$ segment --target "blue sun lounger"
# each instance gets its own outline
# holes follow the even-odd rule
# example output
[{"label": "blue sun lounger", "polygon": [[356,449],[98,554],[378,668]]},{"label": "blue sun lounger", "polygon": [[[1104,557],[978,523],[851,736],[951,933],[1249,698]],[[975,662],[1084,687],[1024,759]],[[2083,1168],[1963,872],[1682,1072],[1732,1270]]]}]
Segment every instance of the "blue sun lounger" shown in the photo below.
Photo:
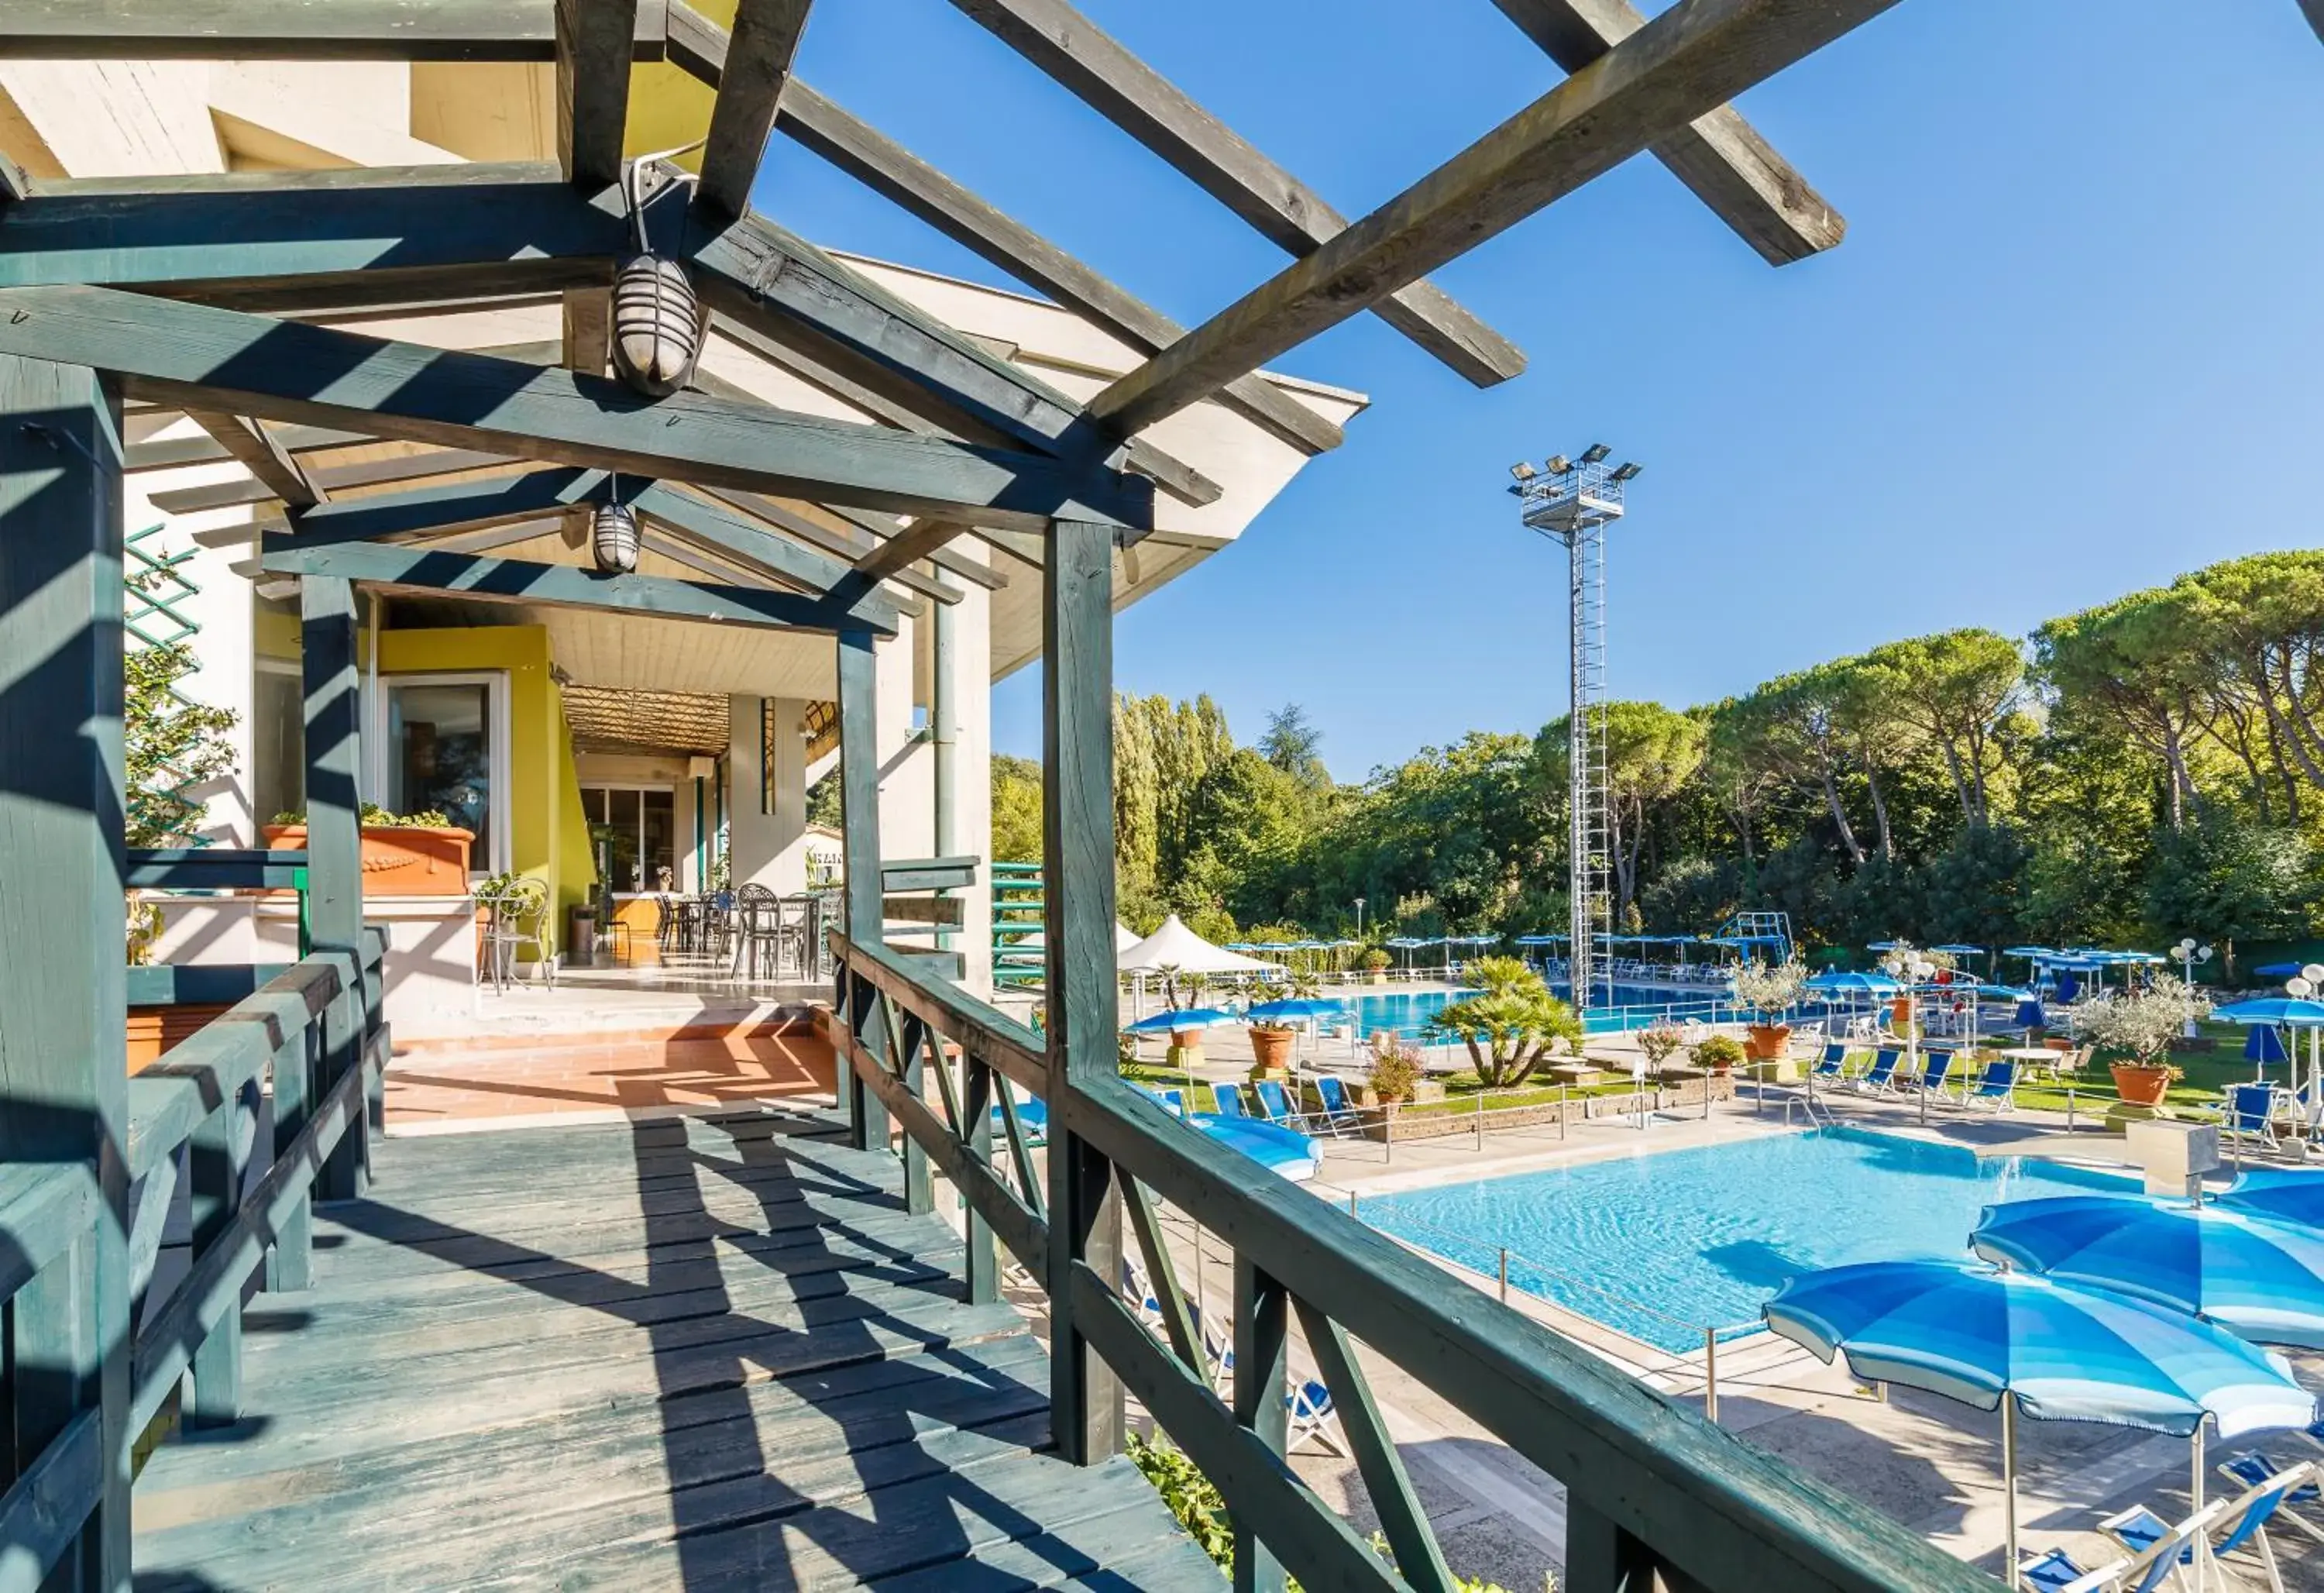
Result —
[{"label": "blue sun lounger", "polygon": [[1284,1085],[1278,1080],[1263,1079],[1253,1082],[1253,1091],[1259,1103],[1260,1115],[1267,1120],[1283,1126],[1305,1132],[1306,1120],[1304,1115],[1293,1109]]},{"label": "blue sun lounger", "polygon": [[1895,1076],[1902,1055],[1901,1048],[1884,1045],[1877,1051],[1873,1063],[1866,1074],[1851,1082],[1858,1090],[1871,1094],[1892,1093],[1895,1088]]},{"label": "blue sun lounger", "polygon": [[1845,1068],[1848,1048],[1844,1042],[1833,1042],[1825,1044],[1810,1075],[1811,1080],[1817,1082],[1840,1082],[1846,1079]]},{"label": "blue sun lounger", "polygon": [[2019,1064],[2015,1059],[1999,1058],[1987,1062],[1978,1079],[1963,1098],[1963,1105],[1988,1107],[1997,1114],[2015,1109],[2014,1091]]},{"label": "blue sun lounger", "polygon": [[[2304,1462],[2272,1475],[2231,1500],[2221,1501],[2174,1527],[2144,1506],[2135,1506],[2099,1524],[2099,1530],[2139,1557],[2163,1548],[2163,1557],[2181,1565],[2192,1562],[2197,1537],[2206,1535],[2216,1526],[2224,1524],[2226,1531],[2209,1549],[2213,1559],[2221,1559],[2249,1542],[2255,1549],[2272,1588],[2280,1593],[2282,1586],[2273,1547],[2266,1536],[2266,1525],[2301,1486],[2314,1481],[2315,1464]],[[2163,1547],[2175,1538],[2185,1540],[2174,1554]]]},{"label": "blue sun lounger", "polygon": [[1335,1076],[1325,1074],[1316,1076],[1313,1081],[1322,1110],[1318,1116],[1323,1130],[1339,1138],[1360,1125],[1361,1115],[1348,1098],[1343,1081]]},{"label": "blue sun lounger", "polygon": [[1917,1080],[1911,1081],[1914,1087],[1926,1093],[1941,1097],[1945,1092],[1956,1054],[1952,1050],[1932,1048],[1924,1052],[1922,1074]]},{"label": "blue sun lounger", "polygon": [[1214,1102],[1215,1115],[1227,1117],[1248,1117],[1252,1116],[1239,1087],[1233,1084],[1213,1083],[1211,1087]]}]

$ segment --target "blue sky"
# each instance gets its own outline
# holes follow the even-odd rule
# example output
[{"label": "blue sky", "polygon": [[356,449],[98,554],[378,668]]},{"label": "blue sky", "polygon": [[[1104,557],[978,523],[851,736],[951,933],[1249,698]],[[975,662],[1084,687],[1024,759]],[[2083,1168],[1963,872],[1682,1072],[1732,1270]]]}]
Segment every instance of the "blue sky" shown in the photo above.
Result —
[{"label": "blue sky", "polygon": [[[1656,163],[1637,159],[1439,273],[1435,280],[1529,352],[1526,376],[1476,391],[1368,316],[1278,361],[1282,368],[1367,391],[1375,404],[1228,550],[1120,617],[1117,683],[1139,693],[1213,693],[1246,742],[1283,701],[1305,705],[1342,780],[1473,728],[1529,731],[1563,709],[1562,553],[1516,525],[1506,467],[1599,439],[1646,464],[1610,562],[1613,689],[1683,706],[1887,638],[1975,623],[2018,634],[2043,619],[2237,553],[2317,543],[2324,456],[2324,50],[2285,0],[1910,0],[1748,97],[1744,111],[1851,223],[1840,248],[1780,271],[1766,265]],[[816,86],[1183,321],[1195,324],[1286,264],[1284,255],[940,0],[860,0],[816,9],[800,69]],[[1555,83],[1557,74],[1487,0],[1080,0],[1094,18],[1350,215],[1370,208]],[[757,190],[761,207],[816,240],[1000,283],[1007,280],[779,137]],[[1038,679],[1029,671],[998,689],[994,732],[1001,751],[1038,753]]]}]

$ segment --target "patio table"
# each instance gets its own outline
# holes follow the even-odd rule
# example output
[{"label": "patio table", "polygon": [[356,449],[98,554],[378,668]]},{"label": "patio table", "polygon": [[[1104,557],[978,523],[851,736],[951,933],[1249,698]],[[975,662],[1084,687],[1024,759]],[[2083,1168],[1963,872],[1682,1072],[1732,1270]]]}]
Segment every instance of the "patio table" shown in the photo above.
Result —
[{"label": "patio table", "polygon": [[2054,1077],[2062,1063],[2074,1053],[2040,1046],[2022,1046],[2000,1049],[1997,1054],[2000,1057],[2027,1064],[2032,1068],[2041,1068]]}]

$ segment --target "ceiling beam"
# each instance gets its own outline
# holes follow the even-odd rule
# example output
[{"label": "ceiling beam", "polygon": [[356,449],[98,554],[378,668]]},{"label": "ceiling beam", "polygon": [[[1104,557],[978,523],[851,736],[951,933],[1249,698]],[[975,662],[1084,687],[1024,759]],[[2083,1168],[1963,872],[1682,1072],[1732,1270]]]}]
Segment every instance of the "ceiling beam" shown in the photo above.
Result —
[{"label": "ceiling beam", "polygon": [[270,573],[337,577],[397,590],[436,592],[477,599],[539,606],[576,607],[685,620],[724,622],[764,628],[894,633],[829,599],[774,589],[706,584],[639,574],[610,575],[576,566],[501,559],[435,549],[364,542],[307,544],[293,537],[274,533],[261,538],[261,566]]},{"label": "ceiling beam", "polygon": [[[819,595],[832,592],[853,575],[847,562],[776,533],[749,515],[667,483],[650,485],[629,500],[634,511],[708,549],[767,569],[779,577]],[[883,597],[867,594],[856,601],[892,624],[896,608]],[[963,593],[939,582],[930,595],[945,601],[958,601]]]},{"label": "ceiling beam", "polygon": [[[0,15],[0,59],[244,60],[548,62],[555,58],[554,0],[344,0],[293,5],[219,4],[217,0],[12,0]],[[629,49],[635,60],[660,60],[666,30],[659,0],[639,0]]]},{"label": "ceiling beam", "polygon": [[2324,0],[2300,0],[2301,7],[2311,28],[2320,42],[2324,42]]},{"label": "ceiling beam", "polygon": [[[954,0],[954,5],[1291,255],[1305,258],[1347,227],[1346,219],[1313,190],[1261,153],[1063,0]],[[1416,277],[1399,281],[1394,292],[1367,304],[1394,328],[1476,385],[1492,385],[1524,371],[1524,353],[1437,288]]]},{"label": "ceiling beam", "polygon": [[605,472],[563,467],[337,502],[289,515],[290,527],[305,544],[372,540],[405,535],[464,532],[516,521],[535,520],[601,501],[610,480]]},{"label": "ceiling beam", "polygon": [[189,408],[186,416],[205,431],[272,495],[290,508],[309,508],[327,502],[326,495],[281,443],[259,422],[218,411]]},{"label": "ceiling beam", "polygon": [[700,168],[699,200],[726,216],[740,217],[748,211],[751,188],[758,171],[787,86],[812,0],[740,0],[724,59]]},{"label": "ceiling beam", "polygon": [[1308,257],[1281,273],[1093,398],[1090,410],[1125,427],[1138,428],[1182,409],[1514,225],[1895,4],[1896,0],[1683,0],[1607,53]]},{"label": "ceiling beam", "polygon": [[[433,449],[426,453],[335,466],[307,466],[309,478],[327,493],[477,470],[514,466],[518,461],[503,454],[462,449]],[[265,502],[273,495],[261,484],[244,478],[151,494],[148,501],[163,514],[180,514]]]},{"label": "ceiling beam", "polygon": [[858,577],[869,580],[881,579],[915,562],[930,556],[970,528],[957,523],[928,517],[916,521],[858,560],[853,569]]},{"label": "ceiling beam", "polygon": [[279,290],[287,277],[309,294],[454,298],[610,282],[613,263],[630,247],[622,197],[612,185],[581,197],[547,163],[521,162],[78,180],[36,179],[24,202],[0,207],[0,287],[78,284],[165,289],[176,296]]},{"label": "ceiling beam", "polygon": [[[704,488],[706,495],[778,528],[788,534],[851,563],[878,547],[881,539],[868,531],[828,526],[764,495],[714,486]],[[971,560],[952,559],[939,553],[930,560],[938,567],[991,590],[1006,585],[1006,579]],[[940,581],[905,569],[891,578],[898,583],[947,602],[956,599],[959,591]],[[842,517],[853,518],[849,511],[834,505],[828,512]]]},{"label": "ceiling beam", "polygon": [[[124,451],[124,469],[129,474],[181,468],[220,461],[233,457],[223,444],[206,433],[198,436],[155,440],[129,445]],[[365,443],[374,440],[355,432],[302,427],[287,427],[275,430],[273,440],[294,455],[300,451]]]},{"label": "ceiling beam", "polygon": [[[1151,355],[1184,335],[1185,328],[801,82],[794,80],[784,98],[777,129],[943,234],[1145,355]],[[1238,378],[1219,394],[1220,401],[1310,456],[1336,448],[1344,438],[1340,427],[1255,374]]]},{"label": "ceiling beam", "polygon": [[1145,440],[1121,443],[1121,435],[1093,422],[1076,402],[876,285],[756,213],[730,223],[697,206],[686,253],[703,300],[712,310],[779,340],[806,335],[840,356],[893,402],[945,424],[960,415],[1006,440],[1068,459],[1102,460],[1120,455],[1121,464],[1191,505],[1214,503],[1223,491],[1217,484]]},{"label": "ceiling beam", "polygon": [[568,181],[580,187],[595,188],[620,181],[632,69],[632,44],[638,23],[639,0],[553,0],[557,104],[557,147],[559,166]]},{"label": "ceiling beam", "polygon": [[935,514],[1038,530],[1060,516],[1143,531],[1151,527],[1151,485],[1074,461],[979,448],[683,393],[650,403],[612,380],[493,357],[367,338],[345,331],[96,288],[52,287],[0,291],[0,350],[116,372],[127,396],[306,424],[359,428],[383,438],[489,449],[523,458],[837,502],[900,514]]},{"label": "ceiling beam", "polygon": [[[1652,153],[1767,262],[1780,266],[1835,246],[1842,240],[1847,224],[1732,106],[1720,106],[1650,146]],[[1646,23],[1646,16],[1628,0],[1494,0],[1503,14],[1569,74],[1582,70]]]}]

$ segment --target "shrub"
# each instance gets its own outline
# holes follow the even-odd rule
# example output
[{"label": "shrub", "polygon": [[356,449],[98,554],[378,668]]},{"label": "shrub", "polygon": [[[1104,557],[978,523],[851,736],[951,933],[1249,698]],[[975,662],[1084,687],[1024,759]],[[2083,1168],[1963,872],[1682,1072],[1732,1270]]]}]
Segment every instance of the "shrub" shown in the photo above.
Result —
[{"label": "shrub", "polygon": [[2211,1004],[2174,975],[2157,974],[2146,990],[2110,996],[2089,1004],[2077,1019],[2082,1034],[2103,1052],[2126,1057],[2143,1066],[2153,1065],[2189,1021],[2208,1015]]},{"label": "shrub", "polygon": [[1746,1058],[1741,1043],[1730,1035],[1713,1034],[1693,1045],[1691,1054],[1697,1064],[1707,1070],[1739,1065]]},{"label": "shrub", "polygon": [[1233,1536],[1224,1501],[1218,1489],[1187,1456],[1159,1436],[1150,1439],[1133,1432],[1128,1438],[1127,1451],[1133,1463],[1157,1489],[1173,1515],[1196,1543],[1222,1570],[1231,1570],[1233,1562]]},{"label": "shrub", "polygon": [[1459,1039],[1467,1046],[1481,1084],[1489,1088],[1520,1085],[1547,1056],[1553,1043],[1563,1038],[1578,1051],[1584,1030],[1572,1007],[1552,995],[1539,975],[1514,958],[1480,959],[1471,976],[1481,987],[1479,994],[1437,1010],[1426,1022],[1431,1034]]},{"label": "shrub", "polygon": [[1412,1101],[1424,1071],[1421,1056],[1417,1049],[1383,1032],[1373,1036],[1373,1057],[1369,1074],[1369,1084],[1375,1099],[1382,1103]]},{"label": "shrub", "polygon": [[1361,966],[1367,972],[1384,972],[1391,966],[1392,959],[1385,949],[1372,948],[1363,953],[1360,960]]},{"label": "shrub", "polygon": [[1683,1044],[1682,1027],[1669,1019],[1664,1017],[1637,1032],[1636,1040],[1639,1049],[1657,1069]]}]

